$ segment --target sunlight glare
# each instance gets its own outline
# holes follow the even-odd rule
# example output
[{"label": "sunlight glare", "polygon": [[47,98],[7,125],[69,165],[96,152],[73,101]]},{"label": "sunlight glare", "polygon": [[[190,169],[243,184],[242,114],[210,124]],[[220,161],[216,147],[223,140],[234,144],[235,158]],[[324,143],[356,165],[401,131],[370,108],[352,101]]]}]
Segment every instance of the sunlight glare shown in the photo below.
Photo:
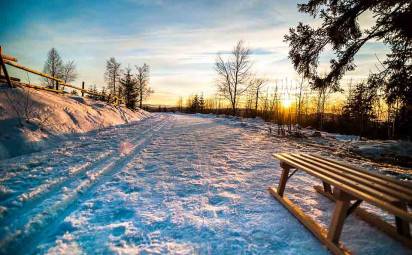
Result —
[{"label": "sunlight glare", "polygon": [[291,98],[287,97],[286,97],[282,99],[282,105],[284,108],[288,108],[292,105],[292,101]]}]

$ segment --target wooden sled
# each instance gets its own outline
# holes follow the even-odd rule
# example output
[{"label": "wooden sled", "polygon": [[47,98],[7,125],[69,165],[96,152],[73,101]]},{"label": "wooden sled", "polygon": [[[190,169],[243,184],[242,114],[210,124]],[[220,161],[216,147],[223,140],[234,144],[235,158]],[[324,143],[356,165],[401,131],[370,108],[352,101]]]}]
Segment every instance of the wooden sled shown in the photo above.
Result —
[{"label": "wooden sled", "polygon": [[[409,224],[412,220],[412,214],[408,212],[407,206],[412,204],[412,185],[386,176],[374,173],[336,161],[318,156],[305,154],[299,154],[282,153],[278,154],[273,154],[275,158],[279,159],[282,170],[280,181],[277,189],[270,187],[269,192],[279,201],[303,224],[334,254],[350,254],[350,251],[339,241],[345,219],[352,213],[396,239],[408,247],[412,247],[412,243]],[[297,170],[302,170],[315,177],[319,178],[323,182],[323,187],[318,186],[314,188],[323,195],[336,202],[335,208],[332,217],[328,230],[324,229],[310,217],[304,214],[302,210],[291,202],[284,194],[287,181]],[[366,202],[378,207],[394,215],[395,216],[396,228],[378,217],[358,207],[362,202]],[[290,170],[295,170],[290,174]]]}]

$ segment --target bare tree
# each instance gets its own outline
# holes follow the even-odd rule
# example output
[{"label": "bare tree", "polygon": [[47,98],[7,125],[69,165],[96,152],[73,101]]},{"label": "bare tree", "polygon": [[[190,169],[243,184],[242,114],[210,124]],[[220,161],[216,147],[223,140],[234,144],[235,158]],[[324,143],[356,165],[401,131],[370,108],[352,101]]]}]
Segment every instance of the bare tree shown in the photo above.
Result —
[{"label": "bare tree", "polygon": [[255,113],[257,113],[259,104],[259,97],[261,89],[262,89],[266,82],[266,80],[260,78],[256,78],[256,79],[251,80],[251,86],[253,89],[255,93]]},{"label": "bare tree", "polygon": [[[63,64],[62,60],[60,56],[55,48],[53,48],[48,52],[48,56],[46,62],[45,61],[43,72],[47,74],[56,78],[62,78],[63,68]],[[44,77],[43,81],[46,86],[50,88],[54,88],[58,89],[58,82]]]},{"label": "bare tree", "polygon": [[301,125],[302,123],[302,109],[303,101],[304,83],[304,78],[302,75],[302,78],[298,88],[297,89],[297,103],[296,112],[297,124]]},{"label": "bare tree", "polygon": [[250,71],[251,65],[249,57],[250,55],[250,49],[244,46],[243,41],[239,41],[233,50],[230,56],[227,61],[223,60],[220,54],[217,57],[215,65],[215,69],[218,75],[217,84],[219,93],[223,96],[228,100],[229,100],[232,108],[232,114],[236,116],[238,102],[239,98],[248,88],[250,84],[251,73]]},{"label": "bare tree", "polygon": [[62,67],[62,80],[66,83],[72,82],[77,78],[78,74],[76,70],[76,66],[74,61],[72,59],[71,61],[67,61]]},{"label": "bare tree", "polygon": [[181,112],[183,111],[183,98],[184,97],[180,96],[177,102],[178,111]]},{"label": "bare tree", "polygon": [[139,107],[142,108],[143,101],[149,97],[154,91],[149,87],[149,79],[150,71],[149,66],[145,63],[141,66],[136,66],[137,72],[138,70],[137,77],[137,87],[138,97]]},{"label": "bare tree", "polygon": [[[121,63],[117,62],[115,58],[111,57],[110,59],[106,61],[105,79],[108,85],[109,92],[112,96],[116,94],[116,85],[120,78],[122,72],[121,69]],[[120,97],[120,90],[118,87],[118,94]]]}]

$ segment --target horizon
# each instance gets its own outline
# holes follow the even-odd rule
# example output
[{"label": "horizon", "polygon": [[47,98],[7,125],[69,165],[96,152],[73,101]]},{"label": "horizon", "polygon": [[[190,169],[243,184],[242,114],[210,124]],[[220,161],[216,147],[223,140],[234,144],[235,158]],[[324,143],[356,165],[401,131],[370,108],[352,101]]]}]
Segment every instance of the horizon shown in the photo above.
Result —
[{"label": "horizon", "polygon": [[[150,85],[155,92],[146,104],[174,106],[180,97],[186,98],[194,94],[203,94],[207,97],[212,97],[216,92],[214,64],[217,54],[228,55],[237,41],[243,40],[250,49],[254,72],[260,77],[267,79],[269,87],[276,82],[285,80],[294,81],[300,79],[288,57],[289,46],[282,40],[289,28],[295,26],[300,21],[316,25],[316,20],[297,11],[297,2],[267,1],[217,1],[207,4],[202,1],[178,1],[171,3],[163,1],[125,1],[110,1],[103,5],[93,2],[84,3],[79,1],[69,4],[61,2],[35,1],[26,1],[26,5],[14,2],[7,2],[5,9],[9,10],[3,18],[5,26],[0,36],[0,41],[6,53],[17,57],[20,63],[37,70],[42,70],[48,52],[52,47],[56,48],[64,60],[74,60],[79,76],[72,84],[79,85],[84,80],[87,86],[96,85],[98,89],[107,86],[104,80],[105,61],[114,56],[125,67],[146,64],[150,65]],[[375,71],[377,58],[381,59],[385,58],[386,46],[380,42],[368,42],[355,57],[356,69],[346,74],[341,82],[343,87],[348,80],[359,81],[365,79],[369,73]],[[320,69],[328,70],[328,61],[332,55],[331,51],[325,51],[321,57]],[[36,82],[34,75],[26,76],[12,69],[11,74],[27,81]],[[360,20],[361,26],[368,27],[372,18],[367,12]]]}]

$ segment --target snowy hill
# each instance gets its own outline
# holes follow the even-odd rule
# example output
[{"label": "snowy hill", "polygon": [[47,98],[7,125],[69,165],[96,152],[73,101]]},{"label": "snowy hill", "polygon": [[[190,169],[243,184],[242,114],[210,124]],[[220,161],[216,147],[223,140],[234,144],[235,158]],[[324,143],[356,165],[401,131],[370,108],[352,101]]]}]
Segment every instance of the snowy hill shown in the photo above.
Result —
[{"label": "snowy hill", "polygon": [[69,134],[79,133],[83,133],[98,129],[140,120],[148,116],[147,112],[142,110],[132,111],[123,107],[116,107],[99,101],[72,95],[58,95],[51,92],[17,88],[12,90],[0,86],[0,159],[11,157],[47,148],[51,146]]}]

